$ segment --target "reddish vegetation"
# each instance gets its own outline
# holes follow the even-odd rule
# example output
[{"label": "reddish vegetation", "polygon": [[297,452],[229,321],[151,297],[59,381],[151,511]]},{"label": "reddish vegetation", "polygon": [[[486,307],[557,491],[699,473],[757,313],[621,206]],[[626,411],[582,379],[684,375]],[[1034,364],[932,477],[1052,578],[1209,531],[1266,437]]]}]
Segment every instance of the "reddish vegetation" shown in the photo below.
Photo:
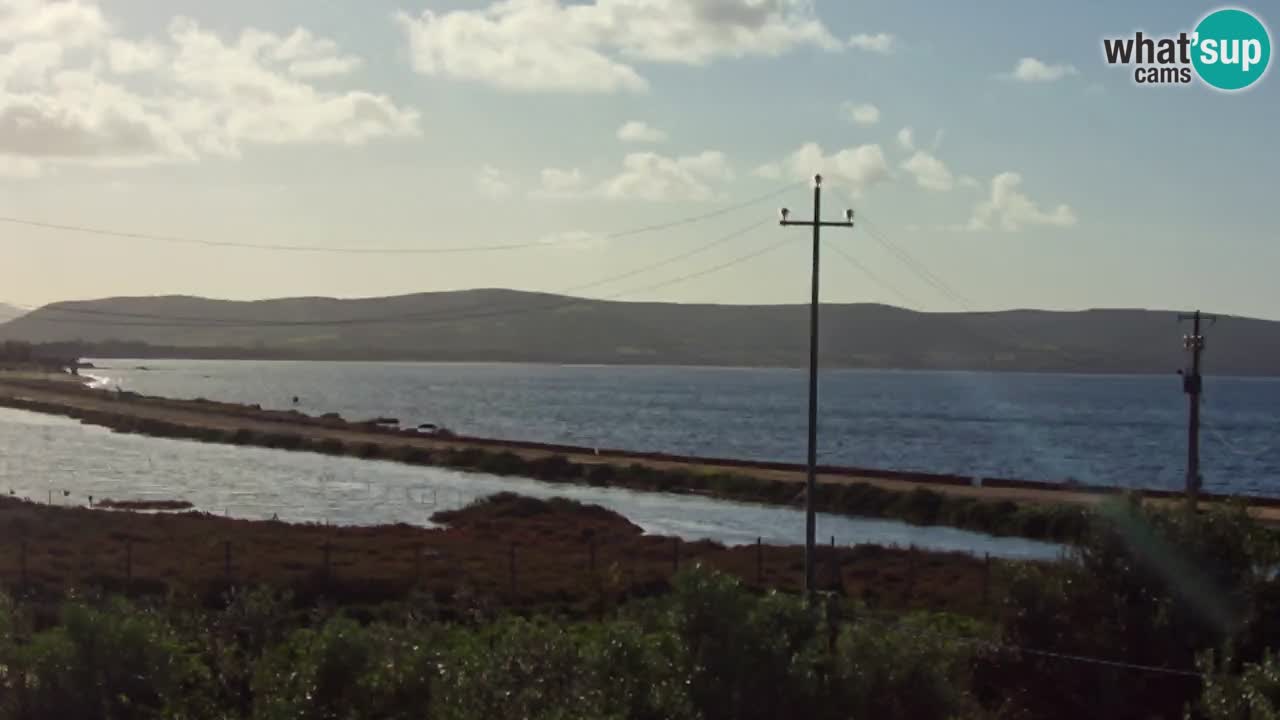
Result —
[{"label": "reddish vegetation", "polygon": [[[542,501],[505,494],[465,510],[445,514],[449,528],[428,529],[403,525],[372,527],[333,527],[231,519],[196,513],[142,514],[49,506],[0,498],[0,584],[40,594],[55,594],[77,586],[91,585],[138,593],[184,592],[211,598],[231,584],[289,587],[302,598],[325,596],[342,603],[378,602],[403,597],[416,590],[431,595],[444,608],[476,603],[527,609],[542,607],[582,613],[603,603],[664,591],[676,566],[699,562],[736,574],[751,586],[798,590],[802,572],[800,547],[725,547],[710,542],[682,543],[670,538],[643,535],[631,522],[607,510],[564,500]],[[972,612],[982,611],[987,574],[982,561],[965,556],[868,547],[821,549],[819,577],[828,584],[838,575],[843,592],[883,606],[944,608]]]},{"label": "reddish vegetation", "polygon": [[594,539],[597,543],[634,541],[644,534],[642,529],[619,514],[596,505],[587,505],[559,498],[544,501],[511,493],[501,493],[483,499],[466,508],[436,512],[431,521],[447,525],[454,530],[491,538],[532,537],[538,540],[580,544]]},{"label": "reddish vegetation", "polygon": [[190,510],[193,506],[190,502],[177,500],[120,500],[104,499],[97,502],[95,506],[101,509],[128,510],[143,511],[151,510],[156,511],[171,511]]}]

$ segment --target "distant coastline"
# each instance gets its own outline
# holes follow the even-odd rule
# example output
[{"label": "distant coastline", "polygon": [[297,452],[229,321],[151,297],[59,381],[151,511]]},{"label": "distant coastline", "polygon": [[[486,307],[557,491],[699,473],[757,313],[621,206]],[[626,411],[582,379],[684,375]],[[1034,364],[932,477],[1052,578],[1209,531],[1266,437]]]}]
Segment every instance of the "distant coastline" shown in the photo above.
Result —
[{"label": "distant coastline", "polygon": [[[505,290],[475,290],[353,300],[305,298],[236,302],[189,297],[111,298],[49,305],[0,326],[0,341],[35,343],[42,355],[105,358],[337,361],[536,363],[556,365],[799,368],[808,367],[808,307],[804,305],[726,305],[616,302]],[[822,306],[818,361],[823,368],[1171,375],[1187,364],[1177,312],[1160,310],[1105,309],[1077,311],[926,312],[866,303]],[[1207,373],[1248,377],[1280,375],[1280,321],[1222,315],[1207,332]]]},{"label": "distant coastline", "polygon": [[[211,347],[172,348],[150,347],[134,352],[105,352],[94,346],[85,346],[80,358],[91,361],[102,360],[205,360],[283,362],[401,363],[532,365],[571,367],[647,367],[806,370],[807,366],[800,364],[731,364],[708,362],[675,362],[661,358],[648,362],[636,357],[608,361],[602,360],[543,359],[499,356],[408,355],[348,352],[301,353],[282,350]],[[821,370],[851,370],[917,372],[957,372],[1030,374],[1176,376],[1177,367],[1163,370],[1147,367],[1082,367],[1072,364],[1013,367],[997,365],[954,365],[950,366],[850,364],[840,365],[821,363]],[[1270,372],[1206,373],[1217,377],[1280,378],[1280,369]]]}]

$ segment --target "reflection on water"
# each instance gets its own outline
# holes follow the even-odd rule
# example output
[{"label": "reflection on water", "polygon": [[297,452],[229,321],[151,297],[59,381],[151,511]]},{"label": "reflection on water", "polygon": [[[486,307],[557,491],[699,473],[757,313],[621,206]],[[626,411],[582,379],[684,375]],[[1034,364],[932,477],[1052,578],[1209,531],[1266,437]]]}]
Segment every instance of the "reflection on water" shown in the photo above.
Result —
[{"label": "reflection on water", "polygon": [[[315,414],[333,411],[355,420],[388,415],[413,424],[431,421],[471,435],[710,456],[803,462],[805,457],[807,376],[802,370],[668,367],[573,367],[519,364],[356,363],[150,360],[106,360],[93,373],[108,383],[147,394],[185,398],[204,397],[288,409],[299,395],[298,409]],[[1070,480],[1128,487],[1178,489],[1184,478],[1186,403],[1177,376],[1087,376],[1062,374],[829,370],[821,376],[819,461],[828,464],[1055,481]],[[1204,395],[1203,471],[1207,490],[1268,495],[1279,493],[1280,461],[1280,378],[1212,378]]]},{"label": "reflection on water", "polygon": [[[754,542],[758,536],[768,543],[793,544],[803,541],[804,513],[793,509],[739,504],[703,498],[567,485],[341,457],[118,434],[63,418],[0,408],[0,491],[40,501],[87,504],[89,498],[187,500],[203,511],[257,519],[277,516],[285,521],[367,525],[400,522],[430,526],[429,516],[437,510],[457,507],[504,489],[536,497],[562,496],[593,503],[616,510],[651,533],[675,535],[691,540],[707,538],[729,544]],[[991,554],[1000,557],[1045,558],[1059,555],[1060,546],[1012,538],[1000,538],[944,527],[917,527],[898,522],[819,515],[817,536],[841,544],[872,543]]]}]

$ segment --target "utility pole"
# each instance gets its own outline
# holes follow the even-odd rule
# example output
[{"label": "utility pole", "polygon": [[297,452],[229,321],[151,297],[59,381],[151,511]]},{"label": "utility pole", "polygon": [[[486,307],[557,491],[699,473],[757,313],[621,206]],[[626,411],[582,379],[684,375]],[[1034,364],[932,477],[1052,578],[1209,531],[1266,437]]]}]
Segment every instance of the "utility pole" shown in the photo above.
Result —
[{"label": "utility pole", "polygon": [[806,530],[804,563],[806,595],[811,598],[816,590],[815,544],[816,526],[815,509],[818,379],[819,281],[820,227],[853,227],[853,210],[845,210],[845,221],[835,222],[825,222],[821,220],[821,175],[815,175],[814,182],[813,216],[811,221],[793,221],[789,219],[790,211],[784,207],[781,211],[781,226],[811,226],[813,231],[810,327],[808,409],[808,428],[806,498]]},{"label": "utility pole", "polygon": [[1192,320],[1193,328],[1191,335],[1184,335],[1183,341],[1184,349],[1190,351],[1192,357],[1190,370],[1182,372],[1184,392],[1189,396],[1189,406],[1186,481],[1186,492],[1189,509],[1195,512],[1201,487],[1199,441],[1200,411],[1200,396],[1202,391],[1201,360],[1202,353],[1205,348],[1205,341],[1201,331],[1201,320],[1216,322],[1218,316],[1203,314],[1197,309],[1194,313],[1180,313],[1178,317],[1179,321]]}]

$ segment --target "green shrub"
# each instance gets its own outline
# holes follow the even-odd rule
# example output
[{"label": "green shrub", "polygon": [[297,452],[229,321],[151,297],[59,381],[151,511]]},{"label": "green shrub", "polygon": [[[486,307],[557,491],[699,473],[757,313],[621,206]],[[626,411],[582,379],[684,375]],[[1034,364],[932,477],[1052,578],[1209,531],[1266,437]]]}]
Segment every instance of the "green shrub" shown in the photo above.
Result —
[{"label": "green shrub", "polygon": [[[59,625],[32,636],[30,643],[15,652],[10,670],[24,678],[15,694],[28,718],[109,718],[114,719],[191,717],[207,711],[207,668],[197,660],[195,647],[182,642],[166,622],[149,612],[138,610],[118,600],[100,610],[76,603],[64,607]],[[5,708],[13,718],[23,717],[12,708]]]},{"label": "green shrub", "polygon": [[253,679],[254,717],[266,720],[327,720],[331,718],[419,718],[430,701],[434,657],[425,645],[410,643],[404,633],[392,631],[382,626],[363,627],[351,620],[339,617],[329,620],[317,629],[301,629],[294,632],[281,644],[270,649],[258,664]]}]

